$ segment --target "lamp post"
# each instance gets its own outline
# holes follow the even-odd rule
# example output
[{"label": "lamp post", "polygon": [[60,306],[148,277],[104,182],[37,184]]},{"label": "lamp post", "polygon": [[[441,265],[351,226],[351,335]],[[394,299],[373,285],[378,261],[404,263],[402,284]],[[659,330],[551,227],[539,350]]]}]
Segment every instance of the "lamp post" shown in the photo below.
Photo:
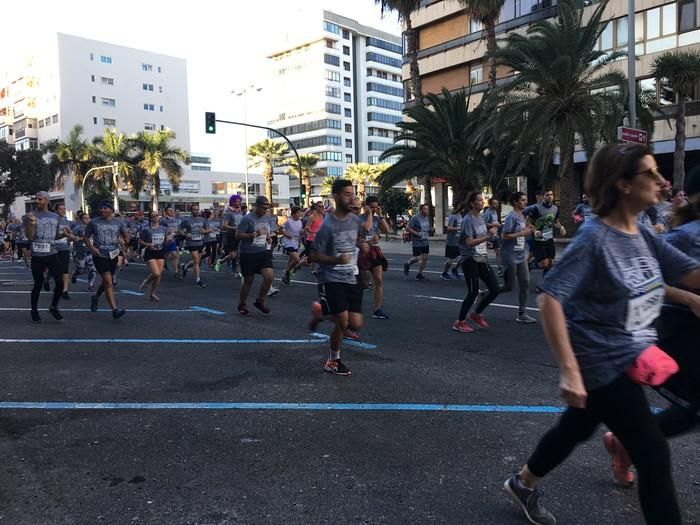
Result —
[{"label": "lamp post", "polygon": [[633,128],[637,128],[636,115],[636,47],[635,28],[636,16],[634,4],[634,0],[628,0],[628,14],[627,18],[628,24],[628,92],[629,126]]},{"label": "lamp post", "polygon": [[118,210],[118,197],[117,199],[118,187],[117,181],[118,165],[119,163],[115,161],[113,164],[102,166],[94,167],[89,169],[85,174],[81,183],[80,189],[81,205],[81,210],[86,211],[85,203],[84,188],[85,182],[90,174],[95,171],[107,169],[112,169],[113,180],[115,188],[114,201],[115,210]]},{"label": "lamp post", "polygon": [[[247,123],[247,96],[249,92],[258,93],[263,89],[252,84],[244,89],[233,89],[230,93],[238,97],[243,97],[243,121]],[[247,156],[248,156],[248,151],[247,128],[244,129],[245,161],[245,197],[246,209],[250,210],[249,201],[249,185],[248,181],[249,177],[249,172]]]}]

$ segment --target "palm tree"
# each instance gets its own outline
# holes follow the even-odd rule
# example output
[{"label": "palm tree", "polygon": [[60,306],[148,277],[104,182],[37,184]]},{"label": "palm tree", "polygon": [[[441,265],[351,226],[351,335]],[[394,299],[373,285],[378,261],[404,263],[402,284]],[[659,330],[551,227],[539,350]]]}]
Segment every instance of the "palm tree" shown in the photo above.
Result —
[{"label": "palm tree", "polygon": [[141,170],[135,170],[136,175],[140,171],[145,176],[141,177],[136,176],[131,179],[133,192],[138,195],[148,183],[151,193],[151,209],[158,209],[158,200],[161,184],[160,171],[164,171],[173,189],[178,191],[184,165],[189,165],[191,161],[189,154],[181,147],[173,145],[172,141],[177,137],[173,131],[168,129],[152,132],[141,131],[132,140],[137,153],[135,160],[137,166]]},{"label": "palm tree", "polygon": [[337,177],[328,177],[324,178],[321,182],[320,188],[320,192],[321,196],[330,196],[332,193],[332,187]]},{"label": "palm tree", "polygon": [[495,31],[496,24],[505,0],[459,0],[464,7],[466,12],[470,18],[480,21],[482,23],[486,36],[487,54],[489,66],[489,87],[496,87],[496,62],[494,58],[494,53],[497,48],[496,29]]},{"label": "palm tree", "polygon": [[557,151],[560,159],[557,174],[561,179],[560,200],[563,209],[569,210],[561,216],[568,218],[577,193],[573,173],[575,145],[577,134],[590,158],[595,148],[607,111],[617,101],[626,81],[625,74],[608,67],[625,53],[597,51],[598,38],[606,26],[600,22],[608,1],[597,4],[586,26],[582,22],[583,9],[576,7],[576,0],[563,0],[558,3],[557,18],[536,23],[530,26],[525,34],[511,33],[493,53],[497,63],[517,72],[509,84],[491,91],[489,95],[500,104],[498,111],[492,113],[490,124],[502,128],[509,126],[518,128],[510,156],[509,168],[522,168],[533,154],[539,162],[540,172],[544,178]]},{"label": "palm tree", "polygon": [[687,97],[692,96],[694,86],[700,79],[700,53],[693,51],[668,53],[657,57],[652,64],[652,73],[657,80],[667,79],[674,94],[677,107],[675,114],[676,127],[675,140],[673,180],[674,188],[683,188],[685,175],[686,111],[686,103]]},{"label": "palm tree", "polygon": [[373,186],[381,173],[385,170],[388,165],[384,164],[380,165],[374,165],[366,163],[355,163],[347,166],[344,177],[350,180],[357,186],[357,192],[361,200],[364,201],[366,193],[366,185]]},{"label": "palm tree", "polygon": [[[113,194],[118,194],[119,189],[118,184],[119,176],[124,180],[132,193],[135,180],[136,163],[134,153],[135,146],[134,141],[130,139],[123,133],[111,128],[106,128],[102,136],[93,138],[93,153],[99,164],[104,165],[118,163],[116,172],[113,170],[109,172],[110,177],[106,181]],[[106,174],[100,173],[102,177]]]},{"label": "palm tree", "polygon": [[296,156],[289,158],[285,162],[289,167],[288,172],[299,178],[301,184],[303,184],[306,190],[305,195],[305,202],[300,204],[305,207],[309,207],[312,187],[311,177],[315,175],[317,171],[315,168],[319,160],[318,156],[314,154],[300,154],[299,159],[301,163],[301,169],[300,171]]},{"label": "palm tree", "polygon": [[441,95],[431,94],[426,95],[428,106],[415,106],[404,111],[409,120],[396,125],[402,130],[395,139],[392,147],[383,152],[381,159],[398,156],[399,160],[385,170],[378,180],[382,189],[387,189],[402,181],[410,179],[418,174],[424,174],[445,179],[452,187],[454,202],[460,202],[466,198],[468,192],[479,186],[482,170],[477,161],[483,156],[475,139],[477,130],[483,125],[484,117],[481,104],[473,112],[468,110],[469,96],[465,90],[453,93],[444,88]]},{"label": "palm tree", "polygon": [[94,164],[94,160],[89,142],[83,137],[84,129],[81,125],[75,125],[70,131],[67,138],[63,140],[53,139],[41,145],[42,152],[49,155],[47,162],[51,173],[56,176],[56,188],[63,188],[69,179],[73,184],[76,191],[82,187],[84,173]]},{"label": "palm tree", "polygon": [[275,141],[267,138],[259,142],[250,146],[247,153],[253,167],[263,165],[263,174],[265,181],[265,195],[271,203],[272,201],[272,185],[274,178],[273,167],[283,160],[288,151],[288,147],[286,143]]}]

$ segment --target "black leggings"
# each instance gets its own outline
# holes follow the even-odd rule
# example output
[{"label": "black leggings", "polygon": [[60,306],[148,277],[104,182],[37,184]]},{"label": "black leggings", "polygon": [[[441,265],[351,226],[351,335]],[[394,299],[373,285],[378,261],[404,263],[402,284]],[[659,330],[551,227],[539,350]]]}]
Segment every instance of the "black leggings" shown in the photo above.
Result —
[{"label": "black leggings", "polygon": [[567,408],[555,426],[543,436],[527,464],[529,469],[535,476],[543,477],[566,459],[578,444],[590,438],[600,423],[604,423],[619,439],[628,452],[638,471],[638,489],[641,506],[647,525],[676,525],[682,523],[671,472],[670,451],[657,419],[652,413],[642,387],[632,382],[624,373],[606,386],[589,391],[586,409]]},{"label": "black leggings", "polygon": [[33,255],[31,259],[31,268],[34,284],[31,293],[31,309],[35,312],[38,308],[38,300],[44,281],[44,270],[48,269],[49,274],[55,281],[51,306],[57,306],[61,297],[63,289],[63,280],[62,265],[57,254],[46,256],[39,256]]},{"label": "black leggings", "polygon": [[459,319],[461,321],[465,320],[469,310],[477,297],[479,292],[479,280],[481,279],[488,286],[488,294],[480,300],[475,310],[477,314],[481,314],[490,303],[498,296],[499,290],[498,280],[495,274],[489,265],[485,262],[477,262],[471,257],[465,257],[462,263],[462,269],[467,287],[467,293],[460,308]]}]

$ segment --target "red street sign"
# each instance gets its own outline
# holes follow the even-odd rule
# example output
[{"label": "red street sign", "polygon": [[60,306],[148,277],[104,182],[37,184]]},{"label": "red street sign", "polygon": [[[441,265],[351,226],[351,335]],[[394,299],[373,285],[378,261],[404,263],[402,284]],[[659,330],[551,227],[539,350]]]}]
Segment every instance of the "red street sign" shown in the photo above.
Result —
[{"label": "red street sign", "polygon": [[618,136],[618,140],[628,143],[648,144],[648,136],[646,131],[628,127],[621,126],[617,128]]}]

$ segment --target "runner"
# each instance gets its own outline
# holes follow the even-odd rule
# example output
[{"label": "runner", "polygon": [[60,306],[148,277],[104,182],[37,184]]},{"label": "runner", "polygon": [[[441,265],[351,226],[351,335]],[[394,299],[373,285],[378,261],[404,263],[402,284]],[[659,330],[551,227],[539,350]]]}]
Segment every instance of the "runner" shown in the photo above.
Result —
[{"label": "runner", "polygon": [[488,230],[481,212],[484,206],[484,200],[481,192],[471,192],[468,197],[465,205],[467,212],[463,219],[460,235],[460,253],[462,257],[462,269],[467,287],[467,292],[461,306],[458,319],[453,325],[453,330],[465,333],[470,333],[474,331],[466,322],[467,315],[474,302],[479,294],[479,280],[484,281],[488,288],[488,293],[481,296],[474,312],[469,314],[469,318],[484,330],[489,327],[482,313],[485,309],[497,296],[499,292],[498,279],[488,263],[487,248],[487,242],[497,234],[498,227],[493,226]]},{"label": "runner", "polygon": [[431,232],[429,218],[429,207],[426,203],[419,206],[419,214],[412,217],[407,225],[406,229],[411,236],[412,248],[413,257],[408,260],[404,265],[404,275],[408,277],[410,270],[410,266],[420,261],[418,274],[415,279],[418,281],[425,281],[428,279],[422,274],[427,266],[429,254],[429,236]]},{"label": "runner", "polygon": [[[280,229],[278,221],[278,217],[273,211],[274,203],[271,203],[268,212],[269,229],[270,235],[267,245],[267,248],[270,253],[270,260],[272,260],[275,246],[276,247],[278,231]],[[279,289],[275,287],[271,284],[266,295],[269,297],[273,296],[279,293]],[[274,267],[273,269],[273,283],[274,281]]]},{"label": "runner", "polygon": [[164,268],[167,272],[169,260],[173,271],[173,277],[178,279],[179,275],[178,271],[179,267],[179,253],[175,236],[178,234],[181,222],[179,218],[175,216],[174,210],[170,205],[165,209],[165,213],[161,220],[161,224],[173,234],[173,238],[170,242],[166,244],[164,250],[166,259],[164,263]]},{"label": "runner", "polygon": [[207,210],[205,213],[205,218],[208,223],[210,232],[206,234],[205,241],[205,257],[207,260],[209,271],[213,270],[219,255],[220,243],[220,238],[222,226],[222,222],[221,212],[218,210]]},{"label": "runner", "polygon": [[111,308],[113,319],[118,319],[124,315],[126,311],[117,307],[113,282],[113,275],[117,267],[118,257],[122,246],[128,242],[128,232],[125,224],[121,219],[114,217],[114,209],[112,201],[104,200],[99,205],[100,217],[93,219],[87,224],[83,238],[83,242],[93,255],[93,262],[101,278],[101,283],[97,290],[96,294],[91,297],[91,311],[97,312],[99,297],[104,293]]},{"label": "runner", "polygon": [[56,320],[63,319],[58,307],[59,302],[62,295],[62,268],[55,245],[56,240],[62,238],[71,231],[67,228],[62,231],[58,228],[60,219],[57,214],[48,210],[50,197],[48,192],[40,191],[35,195],[36,209],[23,217],[23,222],[27,237],[31,242],[31,268],[34,284],[31,293],[31,318],[33,322],[41,322],[38,310],[38,301],[44,279],[44,270],[48,269],[49,274],[54,280],[55,286],[49,311]]},{"label": "runner", "polygon": [[29,262],[31,242],[27,237],[25,224],[16,217],[13,221],[14,227],[13,232],[13,236],[17,250],[17,257],[18,261],[22,260],[27,268],[29,267]]},{"label": "runner", "polygon": [[284,252],[288,257],[288,263],[282,279],[282,283],[288,286],[292,283],[290,280],[300,263],[299,249],[301,232],[303,228],[301,218],[301,209],[295,206],[291,208],[290,217],[282,224],[282,245]]},{"label": "runner", "polygon": [[156,210],[149,213],[149,224],[141,229],[139,244],[141,248],[145,248],[144,255],[144,260],[148,266],[149,270],[149,274],[139,287],[140,292],[150,284],[151,289],[148,299],[150,301],[158,302],[159,298],[157,294],[160,283],[163,270],[165,254],[164,248],[173,238],[174,232],[161,224]]},{"label": "runner", "polygon": [[500,275],[502,271],[501,252],[501,239],[500,237],[502,226],[498,209],[500,202],[495,198],[493,197],[488,200],[488,207],[481,213],[489,231],[493,227],[497,227],[497,234],[487,242],[487,248],[492,248],[496,256],[497,265]]},{"label": "runner", "polygon": [[322,200],[312,205],[308,213],[307,221],[302,234],[304,235],[305,243],[305,253],[311,265],[312,273],[315,277],[317,275],[316,264],[310,256],[314,249],[315,237],[321,226],[323,224],[325,212]]},{"label": "runner", "polygon": [[559,217],[559,211],[557,206],[553,203],[554,195],[552,189],[547,189],[544,194],[544,199],[542,202],[526,208],[523,212],[528,219],[530,224],[534,224],[534,249],[535,259],[539,268],[544,269],[544,276],[552,268],[554,260],[556,256],[556,247],[554,241],[554,229],[557,228],[562,236],[566,235],[566,230],[561,224]]},{"label": "runner", "polygon": [[541,504],[537,483],[567,458],[577,445],[591,437],[601,422],[613,431],[630,453],[639,473],[639,497],[646,524],[679,525],[681,521],[671,470],[669,448],[649,405],[642,386],[628,376],[630,367],[644,351],[657,344],[653,323],[661,308],[664,294],[664,280],[693,288],[700,288],[700,265],[636,222],[638,214],[658,201],[657,167],[651,151],[646,145],[604,145],[589,162],[586,178],[586,190],[596,215],[573,239],[561,260],[538,288],[540,309],[546,338],[560,370],[560,391],[567,408],[554,427],[546,433],[521,471],[508,479],[503,485],[532,523],[553,524],[557,521]]},{"label": "runner", "polygon": [[526,313],[529,284],[529,272],[525,250],[525,239],[532,234],[533,228],[526,224],[526,220],[522,212],[527,205],[527,196],[521,192],[516,192],[510,197],[509,202],[513,208],[512,212],[507,216],[503,227],[502,262],[504,266],[504,286],[500,289],[500,293],[511,291],[517,275],[519,291],[519,306],[516,321],[529,324],[537,321]]},{"label": "runner", "polygon": [[184,248],[190,252],[191,260],[185,264],[181,264],[181,273],[183,280],[186,276],[189,268],[193,267],[196,280],[195,285],[200,288],[205,288],[206,286],[201,279],[200,274],[201,270],[200,268],[202,253],[204,249],[204,236],[209,233],[208,221],[199,214],[199,207],[196,203],[191,206],[191,217],[183,221],[180,226],[180,231],[185,235]]},{"label": "runner", "polygon": [[[363,232],[365,241],[368,245],[366,250],[361,251],[358,260],[358,265],[363,275],[362,281],[368,284],[372,279],[374,286],[374,300],[372,318],[385,320],[390,318],[382,309],[383,299],[383,274],[388,268],[388,262],[379,244],[381,233],[387,233],[389,229],[376,196],[367,196],[365,203],[366,214],[371,215],[371,228]],[[361,218],[366,222],[368,218],[364,214]]]},{"label": "runner", "polygon": [[581,198],[581,202],[576,206],[572,215],[575,223],[579,225],[589,221],[592,217],[592,208],[589,201],[587,194],[583,193]]},{"label": "runner", "polygon": [[445,262],[441,276],[442,280],[451,280],[450,273],[450,268],[452,268],[452,274],[454,279],[460,279],[458,268],[460,262],[459,235],[465,211],[463,202],[454,207],[453,212],[448,218],[445,254]]},{"label": "runner", "polygon": [[372,230],[372,213],[366,210],[364,220],[350,211],[355,195],[353,182],[343,179],[336,179],[333,184],[332,193],[335,204],[334,210],[328,213],[315,238],[312,259],[319,264],[318,279],[320,310],[317,302],[313,305],[310,327],[313,332],[320,320],[320,313],[333,317],[334,327],[330,340],[330,354],[324,365],[324,370],[335,375],[351,376],[352,372],[341,360],[340,356],[342,340],[347,329],[357,332],[363,325],[362,306],[362,288],[357,283],[356,248],[366,243],[361,237],[362,229]]},{"label": "runner", "polygon": [[[69,283],[70,247],[69,242],[73,240],[73,235],[67,234],[66,236],[56,241],[55,245],[61,266],[62,276],[62,298],[67,300],[71,298],[68,291]],[[66,209],[64,204],[60,203],[55,206],[54,210],[59,216],[59,228],[62,232],[71,226],[70,222],[66,217]]]},{"label": "runner", "polygon": [[236,230],[242,219],[245,214],[242,212],[241,205],[242,200],[240,195],[232,195],[229,199],[230,210],[224,215],[222,225],[222,230],[224,234],[224,248],[225,256],[215,264],[215,271],[219,271],[222,263],[227,263],[231,265],[231,270],[236,278],[243,278],[238,269],[238,263],[237,259],[239,246],[240,241],[236,237]]},{"label": "runner", "polygon": [[96,275],[96,271],[93,260],[93,255],[87,248],[83,240],[87,226],[90,221],[88,213],[82,213],[80,219],[72,229],[73,237],[73,255],[75,267],[71,277],[71,281],[74,285],[77,281],[77,277],[87,270],[88,274],[88,291],[94,291],[94,283]]},{"label": "runner", "polygon": [[270,204],[267,198],[263,196],[258,196],[255,201],[254,210],[245,215],[236,229],[236,237],[240,242],[239,246],[240,254],[240,265],[243,278],[243,283],[240,288],[239,303],[237,309],[242,316],[251,314],[247,307],[247,298],[256,274],[261,274],[263,279],[258,296],[253,305],[264,314],[270,314],[271,310],[264,304],[273,279],[273,267],[271,253],[268,247],[271,240],[270,235],[270,220],[267,213],[270,208]]}]

